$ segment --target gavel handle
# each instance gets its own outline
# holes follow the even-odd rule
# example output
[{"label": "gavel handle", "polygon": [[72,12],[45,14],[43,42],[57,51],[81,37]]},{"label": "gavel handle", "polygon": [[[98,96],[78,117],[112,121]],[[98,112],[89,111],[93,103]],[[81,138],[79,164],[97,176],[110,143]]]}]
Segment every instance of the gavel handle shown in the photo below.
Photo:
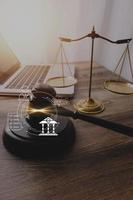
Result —
[{"label": "gavel handle", "polygon": [[98,125],[105,128],[115,131],[128,136],[133,137],[133,128],[131,127],[126,126],[119,123],[114,122],[97,117],[93,116],[92,116],[85,114],[80,113],[76,111],[77,112],[74,112],[62,107],[59,107],[58,110],[58,114],[61,115],[67,116],[71,117],[75,119],[79,119],[87,122],[92,123],[96,125]]},{"label": "gavel handle", "polygon": [[99,118],[92,116],[85,115],[77,112],[75,113],[75,117],[79,118],[77,119],[85,120],[83,121],[94,123],[92,124],[98,125],[111,130],[118,132],[122,134],[124,134],[128,136],[133,137],[133,128],[127,126],[114,122],[100,118]]}]

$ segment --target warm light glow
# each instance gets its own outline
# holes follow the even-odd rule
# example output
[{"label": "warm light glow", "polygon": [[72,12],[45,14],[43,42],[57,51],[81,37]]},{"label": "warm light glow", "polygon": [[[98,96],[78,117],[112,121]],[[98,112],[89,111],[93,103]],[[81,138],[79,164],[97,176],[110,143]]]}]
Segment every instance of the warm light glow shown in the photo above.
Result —
[{"label": "warm light glow", "polygon": [[37,112],[42,113],[48,113],[48,114],[52,113],[53,109],[50,107],[38,109],[37,108],[33,108],[29,107],[27,110],[28,113],[30,114],[35,113],[39,113]]},{"label": "warm light glow", "polygon": [[[82,0],[55,0],[51,1],[47,0],[24,0],[20,1],[16,0],[5,0],[0,2],[0,26],[1,32],[5,39],[20,61],[25,64],[42,64],[53,63],[55,58],[56,53],[59,45],[59,36],[70,36],[73,38],[80,34],[77,31],[77,25],[79,17],[79,7]],[[68,47],[68,55],[70,52],[69,59],[73,58],[74,52],[71,45],[71,51]],[[78,47],[73,47],[76,49]]]},{"label": "warm light glow", "polygon": [[44,29],[43,20],[44,16],[43,13],[45,12],[43,8],[42,1],[38,2],[37,0],[19,1],[17,0],[9,1],[6,0],[1,3],[0,4],[0,17],[1,31],[3,36],[6,40],[9,45],[16,55],[21,62],[27,64],[29,60],[29,64],[36,63],[40,63],[40,62],[42,58],[43,54],[45,54],[44,49],[45,44],[44,37]]}]

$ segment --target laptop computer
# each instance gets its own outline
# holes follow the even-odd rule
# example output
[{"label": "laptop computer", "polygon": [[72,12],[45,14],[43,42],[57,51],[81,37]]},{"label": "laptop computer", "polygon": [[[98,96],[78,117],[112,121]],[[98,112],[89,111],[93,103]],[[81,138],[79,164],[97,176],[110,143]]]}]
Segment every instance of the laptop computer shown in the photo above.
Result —
[{"label": "laptop computer", "polygon": [[[16,56],[8,45],[6,41],[0,35],[0,95],[9,96],[18,96],[22,93],[28,93],[34,88],[36,84],[41,83],[46,83],[49,78],[59,76],[61,70],[58,67],[58,70],[53,70],[52,66],[48,65],[30,65],[22,66],[20,62]],[[61,88],[55,88],[57,95],[57,97],[73,97],[74,93],[74,86],[69,86],[71,87]],[[75,70],[74,65],[71,65],[71,71],[74,77]]]}]

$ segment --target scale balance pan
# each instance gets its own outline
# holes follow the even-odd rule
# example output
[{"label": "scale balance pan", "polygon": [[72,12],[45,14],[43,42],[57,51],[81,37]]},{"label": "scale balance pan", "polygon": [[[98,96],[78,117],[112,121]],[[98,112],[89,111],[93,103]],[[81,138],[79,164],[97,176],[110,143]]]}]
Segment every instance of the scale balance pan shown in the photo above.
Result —
[{"label": "scale balance pan", "polygon": [[133,84],[121,81],[115,80],[108,80],[104,82],[104,87],[105,89],[115,93],[128,95],[129,94],[133,94]]},{"label": "scale balance pan", "polygon": [[53,87],[58,88],[63,88],[72,86],[76,84],[77,83],[77,79],[73,78],[75,77],[69,76],[61,76],[57,77],[54,77],[47,80],[47,84]]}]

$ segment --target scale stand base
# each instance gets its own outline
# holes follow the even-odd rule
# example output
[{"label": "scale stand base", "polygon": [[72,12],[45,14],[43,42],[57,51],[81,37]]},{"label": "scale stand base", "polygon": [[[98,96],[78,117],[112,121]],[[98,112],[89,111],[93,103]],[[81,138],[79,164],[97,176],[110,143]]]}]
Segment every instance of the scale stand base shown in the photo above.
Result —
[{"label": "scale stand base", "polygon": [[3,135],[3,141],[4,145],[8,151],[18,156],[26,158],[45,158],[53,156],[62,154],[67,150],[68,150],[70,146],[74,143],[75,139],[75,129],[73,124],[71,120],[65,117],[62,117],[58,116],[58,122],[62,124],[64,123],[65,125],[62,130],[60,128],[58,131],[58,135],[56,136],[34,136],[34,132],[32,135],[30,125],[24,125],[22,129],[20,130],[14,130],[10,129],[9,124],[6,124]]},{"label": "scale stand base", "polygon": [[79,112],[89,114],[96,114],[102,112],[104,109],[104,105],[99,101],[92,99],[85,99],[81,100],[74,105],[75,109]]}]

